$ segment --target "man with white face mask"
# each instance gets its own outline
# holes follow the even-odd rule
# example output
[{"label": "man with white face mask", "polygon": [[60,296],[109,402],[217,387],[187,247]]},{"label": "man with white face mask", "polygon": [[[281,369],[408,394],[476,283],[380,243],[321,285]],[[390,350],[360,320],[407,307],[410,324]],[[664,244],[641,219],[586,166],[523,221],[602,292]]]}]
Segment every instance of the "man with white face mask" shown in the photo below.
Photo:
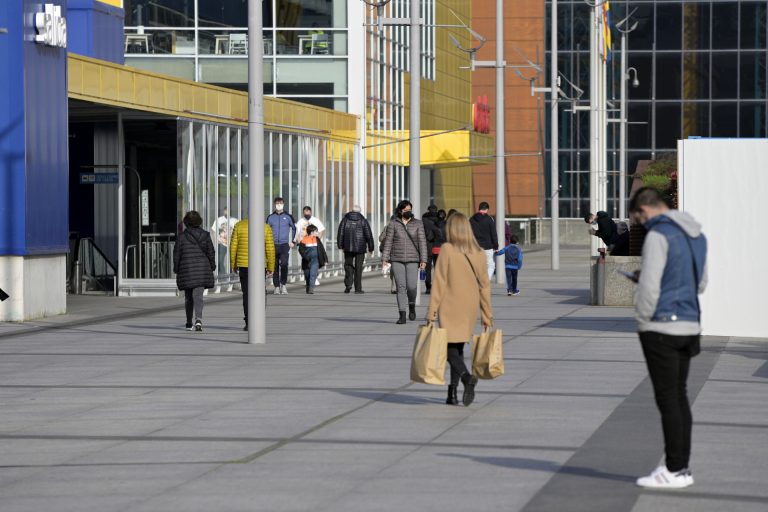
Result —
[{"label": "man with white face mask", "polygon": [[275,270],[273,274],[274,294],[287,294],[287,290],[286,286],[287,282],[289,258],[290,250],[294,245],[293,241],[296,235],[296,227],[294,219],[291,215],[284,210],[284,199],[278,196],[274,201],[274,211],[267,217],[266,222],[272,230],[275,244],[276,261]]},{"label": "man with white face mask", "polygon": [[[294,238],[294,243],[298,244],[307,234],[306,230],[308,225],[314,225],[317,229],[317,237],[322,241],[324,237],[326,229],[323,223],[318,218],[313,215],[312,210],[310,206],[305,206],[302,211],[303,216],[298,221],[296,224],[296,234]],[[319,277],[315,281],[315,286],[319,286]]]}]

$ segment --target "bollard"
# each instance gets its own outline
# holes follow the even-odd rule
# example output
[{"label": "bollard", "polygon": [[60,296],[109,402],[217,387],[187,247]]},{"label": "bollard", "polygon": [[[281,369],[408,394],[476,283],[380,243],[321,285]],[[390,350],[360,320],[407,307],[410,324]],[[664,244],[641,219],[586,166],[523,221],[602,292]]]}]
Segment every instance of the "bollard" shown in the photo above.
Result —
[{"label": "bollard", "polygon": [[599,254],[597,262],[597,305],[601,306],[604,305],[605,287],[605,256],[606,248],[598,248],[598,252]]},{"label": "bollard", "polygon": [[74,262],[74,265],[72,277],[72,294],[79,295],[83,293],[82,283],[83,273],[82,264],[79,260]]}]

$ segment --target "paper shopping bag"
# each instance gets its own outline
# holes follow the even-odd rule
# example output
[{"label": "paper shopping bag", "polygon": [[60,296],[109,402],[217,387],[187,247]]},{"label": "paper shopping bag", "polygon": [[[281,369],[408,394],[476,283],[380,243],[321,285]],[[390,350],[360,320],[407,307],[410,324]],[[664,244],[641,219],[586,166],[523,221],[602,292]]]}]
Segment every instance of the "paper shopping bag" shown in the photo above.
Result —
[{"label": "paper shopping bag", "polygon": [[437,385],[445,384],[444,376],[447,357],[447,330],[439,328],[433,323],[419,326],[414,346],[411,367],[411,381]]},{"label": "paper shopping bag", "polygon": [[502,331],[498,329],[490,330],[486,329],[479,335],[473,336],[472,357],[472,373],[477,377],[481,379],[493,379],[504,374],[504,366],[502,342]]}]

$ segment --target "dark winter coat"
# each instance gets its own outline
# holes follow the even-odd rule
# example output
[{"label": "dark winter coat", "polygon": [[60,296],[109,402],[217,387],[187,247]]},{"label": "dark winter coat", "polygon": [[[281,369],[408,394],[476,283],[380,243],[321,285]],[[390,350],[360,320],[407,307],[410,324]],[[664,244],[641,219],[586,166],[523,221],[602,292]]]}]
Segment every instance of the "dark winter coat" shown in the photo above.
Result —
[{"label": "dark winter coat", "polygon": [[184,290],[202,287],[207,288],[214,288],[215,251],[209,232],[197,227],[187,229],[180,234],[174,248],[174,263],[173,270],[176,276],[178,290]]},{"label": "dark winter coat", "polygon": [[477,242],[483,250],[498,250],[498,240],[496,232],[495,220],[490,216],[486,214],[477,213],[470,218],[470,223]]},{"label": "dark winter coat", "polygon": [[604,242],[607,247],[615,243],[618,237],[617,225],[607,212],[601,211],[596,212],[596,221],[598,228],[595,234],[597,236]]},{"label": "dark winter coat", "polygon": [[426,239],[423,222],[417,219],[411,219],[406,226],[400,218],[390,221],[386,228],[384,241],[382,247],[382,261],[390,261],[406,263],[412,262],[427,263],[428,254]]},{"label": "dark winter coat", "polygon": [[339,225],[337,237],[337,247],[344,252],[358,253],[373,252],[374,248],[374,241],[370,225],[366,218],[360,212],[349,212],[343,218]]},{"label": "dark winter coat", "polygon": [[[323,244],[318,238],[317,240],[318,268],[322,268],[327,265],[328,261],[328,257]],[[298,249],[302,259],[301,266],[302,270],[306,270],[309,269],[310,260],[307,257],[307,248],[304,243],[299,243]]]},{"label": "dark winter coat", "polygon": [[445,241],[445,221],[441,219],[437,213],[432,213],[428,212],[423,215],[422,220],[424,224],[425,233],[429,251],[430,253],[433,247],[440,247]]}]

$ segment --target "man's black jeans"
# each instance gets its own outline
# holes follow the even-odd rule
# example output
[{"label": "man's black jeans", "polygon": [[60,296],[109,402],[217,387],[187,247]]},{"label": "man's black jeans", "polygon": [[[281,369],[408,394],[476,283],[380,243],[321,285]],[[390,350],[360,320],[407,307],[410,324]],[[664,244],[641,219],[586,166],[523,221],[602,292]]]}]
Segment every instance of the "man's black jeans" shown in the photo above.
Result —
[{"label": "man's black jeans", "polygon": [[691,358],[700,352],[700,336],[675,336],[652,332],[640,332],[639,336],[655,395],[655,399],[661,415],[665,443],[666,467],[672,473],[688,468],[691,446],[692,417],[688,400],[686,384]]},{"label": "man's black jeans", "polygon": [[242,293],[242,297],[244,316],[244,320],[247,327],[248,324],[248,267],[240,267],[238,270]]},{"label": "man's black jeans", "polygon": [[344,267],[345,273],[344,284],[347,289],[351,289],[354,283],[355,291],[362,291],[362,276],[364,265],[365,253],[360,253],[348,252],[344,251]]},{"label": "man's black jeans", "polygon": [[273,274],[273,283],[275,287],[287,284],[290,251],[289,244],[285,244],[275,244],[276,260],[275,270]]}]

